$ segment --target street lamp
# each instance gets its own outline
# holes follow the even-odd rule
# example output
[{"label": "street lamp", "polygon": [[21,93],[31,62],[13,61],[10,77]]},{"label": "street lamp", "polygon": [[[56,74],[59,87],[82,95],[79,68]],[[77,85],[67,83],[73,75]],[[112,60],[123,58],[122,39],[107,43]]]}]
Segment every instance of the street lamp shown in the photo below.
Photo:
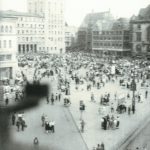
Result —
[{"label": "street lamp", "polygon": [[134,64],[133,77],[131,85],[131,91],[133,91],[132,104],[132,109],[134,115],[135,112],[135,93],[136,89],[135,76],[135,56],[134,58]]}]

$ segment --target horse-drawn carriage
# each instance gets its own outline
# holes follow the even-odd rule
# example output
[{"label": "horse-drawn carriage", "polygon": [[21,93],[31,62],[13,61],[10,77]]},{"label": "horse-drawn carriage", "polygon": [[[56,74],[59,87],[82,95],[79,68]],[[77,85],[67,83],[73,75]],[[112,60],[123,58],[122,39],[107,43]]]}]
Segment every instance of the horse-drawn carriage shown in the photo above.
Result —
[{"label": "horse-drawn carriage", "polygon": [[126,112],[127,108],[125,99],[125,95],[124,94],[120,94],[122,95],[119,95],[118,100],[118,105],[116,111],[121,114],[125,112]]},{"label": "horse-drawn carriage", "polygon": [[65,96],[64,99],[64,106],[68,107],[69,106],[71,105],[70,97],[69,96]]}]

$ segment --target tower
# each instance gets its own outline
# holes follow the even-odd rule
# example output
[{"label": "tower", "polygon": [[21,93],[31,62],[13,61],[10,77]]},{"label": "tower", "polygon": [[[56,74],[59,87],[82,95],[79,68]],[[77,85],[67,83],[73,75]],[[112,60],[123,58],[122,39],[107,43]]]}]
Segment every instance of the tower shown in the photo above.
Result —
[{"label": "tower", "polygon": [[41,15],[44,17],[44,21],[45,39],[45,50],[50,53],[61,53],[65,52],[65,34],[64,27],[65,29],[64,12],[64,0],[28,0],[28,5],[27,3],[28,8],[28,12],[36,14]]}]

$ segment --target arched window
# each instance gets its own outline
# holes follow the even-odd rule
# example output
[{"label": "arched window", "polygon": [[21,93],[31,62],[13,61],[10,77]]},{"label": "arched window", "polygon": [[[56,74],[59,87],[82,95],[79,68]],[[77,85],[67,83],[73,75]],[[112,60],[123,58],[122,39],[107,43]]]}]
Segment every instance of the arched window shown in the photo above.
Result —
[{"label": "arched window", "polygon": [[1,28],[1,32],[4,32],[4,26],[2,24]]},{"label": "arched window", "polygon": [[3,45],[4,43],[4,48],[6,48],[7,47],[6,42],[6,40],[4,40]]},{"label": "arched window", "polygon": [[8,32],[8,26],[5,27],[5,32]]},{"label": "arched window", "polygon": [[147,41],[150,41],[150,25],[147,29]]},{"label": "arched window", "polygon": [[12,32],[12,26],[10,26],[9,31]]}]

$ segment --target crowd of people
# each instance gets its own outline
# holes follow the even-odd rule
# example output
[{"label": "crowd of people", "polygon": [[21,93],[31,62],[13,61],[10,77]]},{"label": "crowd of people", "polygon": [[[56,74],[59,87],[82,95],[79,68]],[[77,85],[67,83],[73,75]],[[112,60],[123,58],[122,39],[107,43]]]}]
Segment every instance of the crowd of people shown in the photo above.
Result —
[{"label": "crowd of people", "polygon": [[[127,105],[127,100],[133,98],[130,92],[119,101],[119,92],[113,95],[110,93],[103,93],[98,99],[92,89],[100,90],[104,87],[109,83],[116,83],[120,85],[120,88],[129,89],[130,91],[132,81],[134,80],[137,86],[137,89],[145,87],[146,89],[149,85],[148,79],[150,78],[149,74],[150,70],[150,63],[143,59],[139,60],[135,59],[125,58],[117,59],[106,62],[97,59],[85,53],[72,53],[74,52],[61,55],[54,55],[46,54],[31,56],[33,55],[25,55],[18,57],[19,66],[21,71],[16,75],[15,86],[9,90],[9,81],[6,85],[6,89],[5,104],[8,105],[10,101],[17,102],[23,100],[24,96],[24,85],[30,82],[42,83],[44,78],[48,78],[53,81],[53,80],[57,80],[57,86],[55,90],[52,87],[49,96],[45,98],[48,105],[51,101],[51,104],[54,105],[56,101],[63,102],[65,106],[71,106],[71,97],[70,99],[71,91],[71,87],[73,83],[75,86],[75,90],[78,91],[80,90],[83,91],[91,92],[91,102],[98,102],[100,107],[98,111],[102,114],[102,107],[110,107],[110,114],[104,114],[101,118],[101,128],[105,130],[110,129],[118,129],[120,124],[119,115],[125,112],[127,112],[130,116],[131,112],[135,113],[135,108],[131,105]],[[55,121],[48,121],[46,115],[42,115],[41,119],[42,121],[42,125],[45,129],[46,133],[55,133]],[[18,131],[20,130],[20,125],[22,128],[24,131],[25,123],[24,118],[14,119],[16,115],[13,115],[12,120],[13,125],[16,123]],[[135,98],[139,104],[144,100],[139,90],[136,91],[139,91],[135,93]],[[32,76],[32,80],[28,80],[28,76],[25,71],[33,68],[34,72]],[[84,129],[85,122],[83,119],[81,122],[81,130],[83,133]],[[9,92],[14,94],[13,100],[8,97],[7,94]],[[148,96],[148,90],[145,91],[145,98],[149,97]],[[97,150],[102,149],[103,146],[99,144]],[[117,103],[117,105],[113,104]]]}]

